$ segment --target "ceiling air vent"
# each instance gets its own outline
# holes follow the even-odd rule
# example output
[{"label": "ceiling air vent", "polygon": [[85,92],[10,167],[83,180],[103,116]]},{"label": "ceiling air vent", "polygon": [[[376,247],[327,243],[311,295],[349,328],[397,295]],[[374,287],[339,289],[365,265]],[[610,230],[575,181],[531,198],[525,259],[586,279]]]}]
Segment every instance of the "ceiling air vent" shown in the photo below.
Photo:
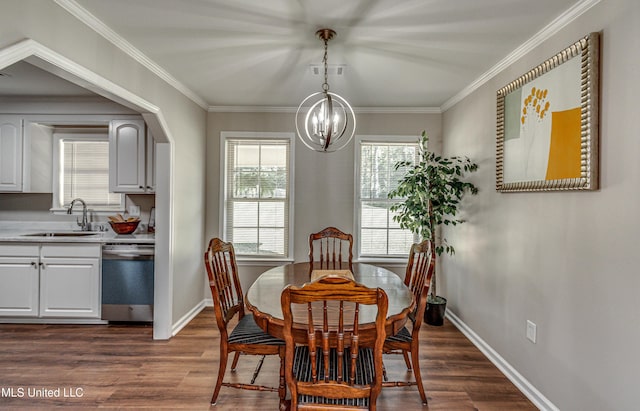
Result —
[{"label": "ceiling air vent", "polygon": [[[343,76],[346,68],[346,64],[328,64],[328,75],[337,76]],[[324,76],[324,68],[323,64],[311,64],[309,65],[311,73],[315,76]]]}]

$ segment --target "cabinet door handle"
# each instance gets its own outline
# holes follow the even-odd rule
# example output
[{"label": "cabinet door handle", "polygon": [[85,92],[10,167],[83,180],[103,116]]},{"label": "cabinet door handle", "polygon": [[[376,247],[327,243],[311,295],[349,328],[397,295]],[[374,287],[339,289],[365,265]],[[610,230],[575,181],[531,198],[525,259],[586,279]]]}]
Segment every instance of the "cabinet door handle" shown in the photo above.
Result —
[{"label": "cabinet door handle", "polygon": [[39,263],[39,264],[42,269],[45,269],[46,267],[46,265],[42,262]]},{"label": "cabinet door handle", "polygon": [[36,269],[37,269],[38,265],[35,261],[33,261],[30,263],[33,268]]}]

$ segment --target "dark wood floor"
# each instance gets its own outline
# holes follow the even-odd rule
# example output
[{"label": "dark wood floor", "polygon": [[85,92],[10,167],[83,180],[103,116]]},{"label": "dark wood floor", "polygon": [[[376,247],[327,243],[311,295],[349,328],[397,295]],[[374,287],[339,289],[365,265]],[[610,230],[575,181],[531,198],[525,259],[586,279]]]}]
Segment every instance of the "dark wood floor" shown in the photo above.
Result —
[{"label": "dark wood floor", "polygon": [[[0,409],[47,410],[57,407],[80,409],[160,409],[207,410],[217,371],[219,339],[212,308],[207,308],[175,337],[168,341],[153,341],[151,326],[117,326],[23,325],[0,324]],[[385,388],[378,400],[378,410],[536,410],[534,406],[452,325],[447,323],[442,327],[422,326],[421,364],[430,406],[423,408],[415,388]],[[250,410],[276,410],[278,406],[277,393],[237,390],[223,387],[217,405],[210,409],[243,411]],[[244,355],[236,373],[227,372],[227,378],[248,382],[258,358]],[[412,378],[406,371],[401,356],[389,356],[384,359],[390,378]],[[279,362],[274,358],[266,361],[258,379],[263,384],[277,381]]]}]

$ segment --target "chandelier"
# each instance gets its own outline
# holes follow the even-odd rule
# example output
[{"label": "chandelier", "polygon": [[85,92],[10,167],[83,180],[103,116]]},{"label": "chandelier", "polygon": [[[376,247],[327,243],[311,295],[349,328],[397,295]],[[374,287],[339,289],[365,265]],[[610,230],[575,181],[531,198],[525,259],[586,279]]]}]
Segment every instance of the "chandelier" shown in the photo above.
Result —
[{"label": "chandelier", "polygon": [[333,152],[341,149],[349,143],[355,133],[356,122],[354,112],[349,103],[341,96],[329,91],[328,73],[328,42],[336,34],[334,30],[324,28],[319,30],[315,33],[324,43],[324,82],[322,86],[322,91],[314,93],[305,98],[299,106],[296,113],[296,127],[297,135],[306,146],[313,150],[321,152]]}]

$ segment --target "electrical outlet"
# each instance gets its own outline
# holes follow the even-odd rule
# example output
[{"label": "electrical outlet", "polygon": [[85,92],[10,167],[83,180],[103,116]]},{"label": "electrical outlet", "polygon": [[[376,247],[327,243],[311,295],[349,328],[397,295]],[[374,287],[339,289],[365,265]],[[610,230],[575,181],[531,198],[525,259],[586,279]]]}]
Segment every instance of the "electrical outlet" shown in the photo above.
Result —
[{"label": "electrical outlet", "polygon": [[535,344],[536,342],[536,338],[537,328],[536,324],[529,320],[527,320],[526,331],[526,336],[531,342]]}]

